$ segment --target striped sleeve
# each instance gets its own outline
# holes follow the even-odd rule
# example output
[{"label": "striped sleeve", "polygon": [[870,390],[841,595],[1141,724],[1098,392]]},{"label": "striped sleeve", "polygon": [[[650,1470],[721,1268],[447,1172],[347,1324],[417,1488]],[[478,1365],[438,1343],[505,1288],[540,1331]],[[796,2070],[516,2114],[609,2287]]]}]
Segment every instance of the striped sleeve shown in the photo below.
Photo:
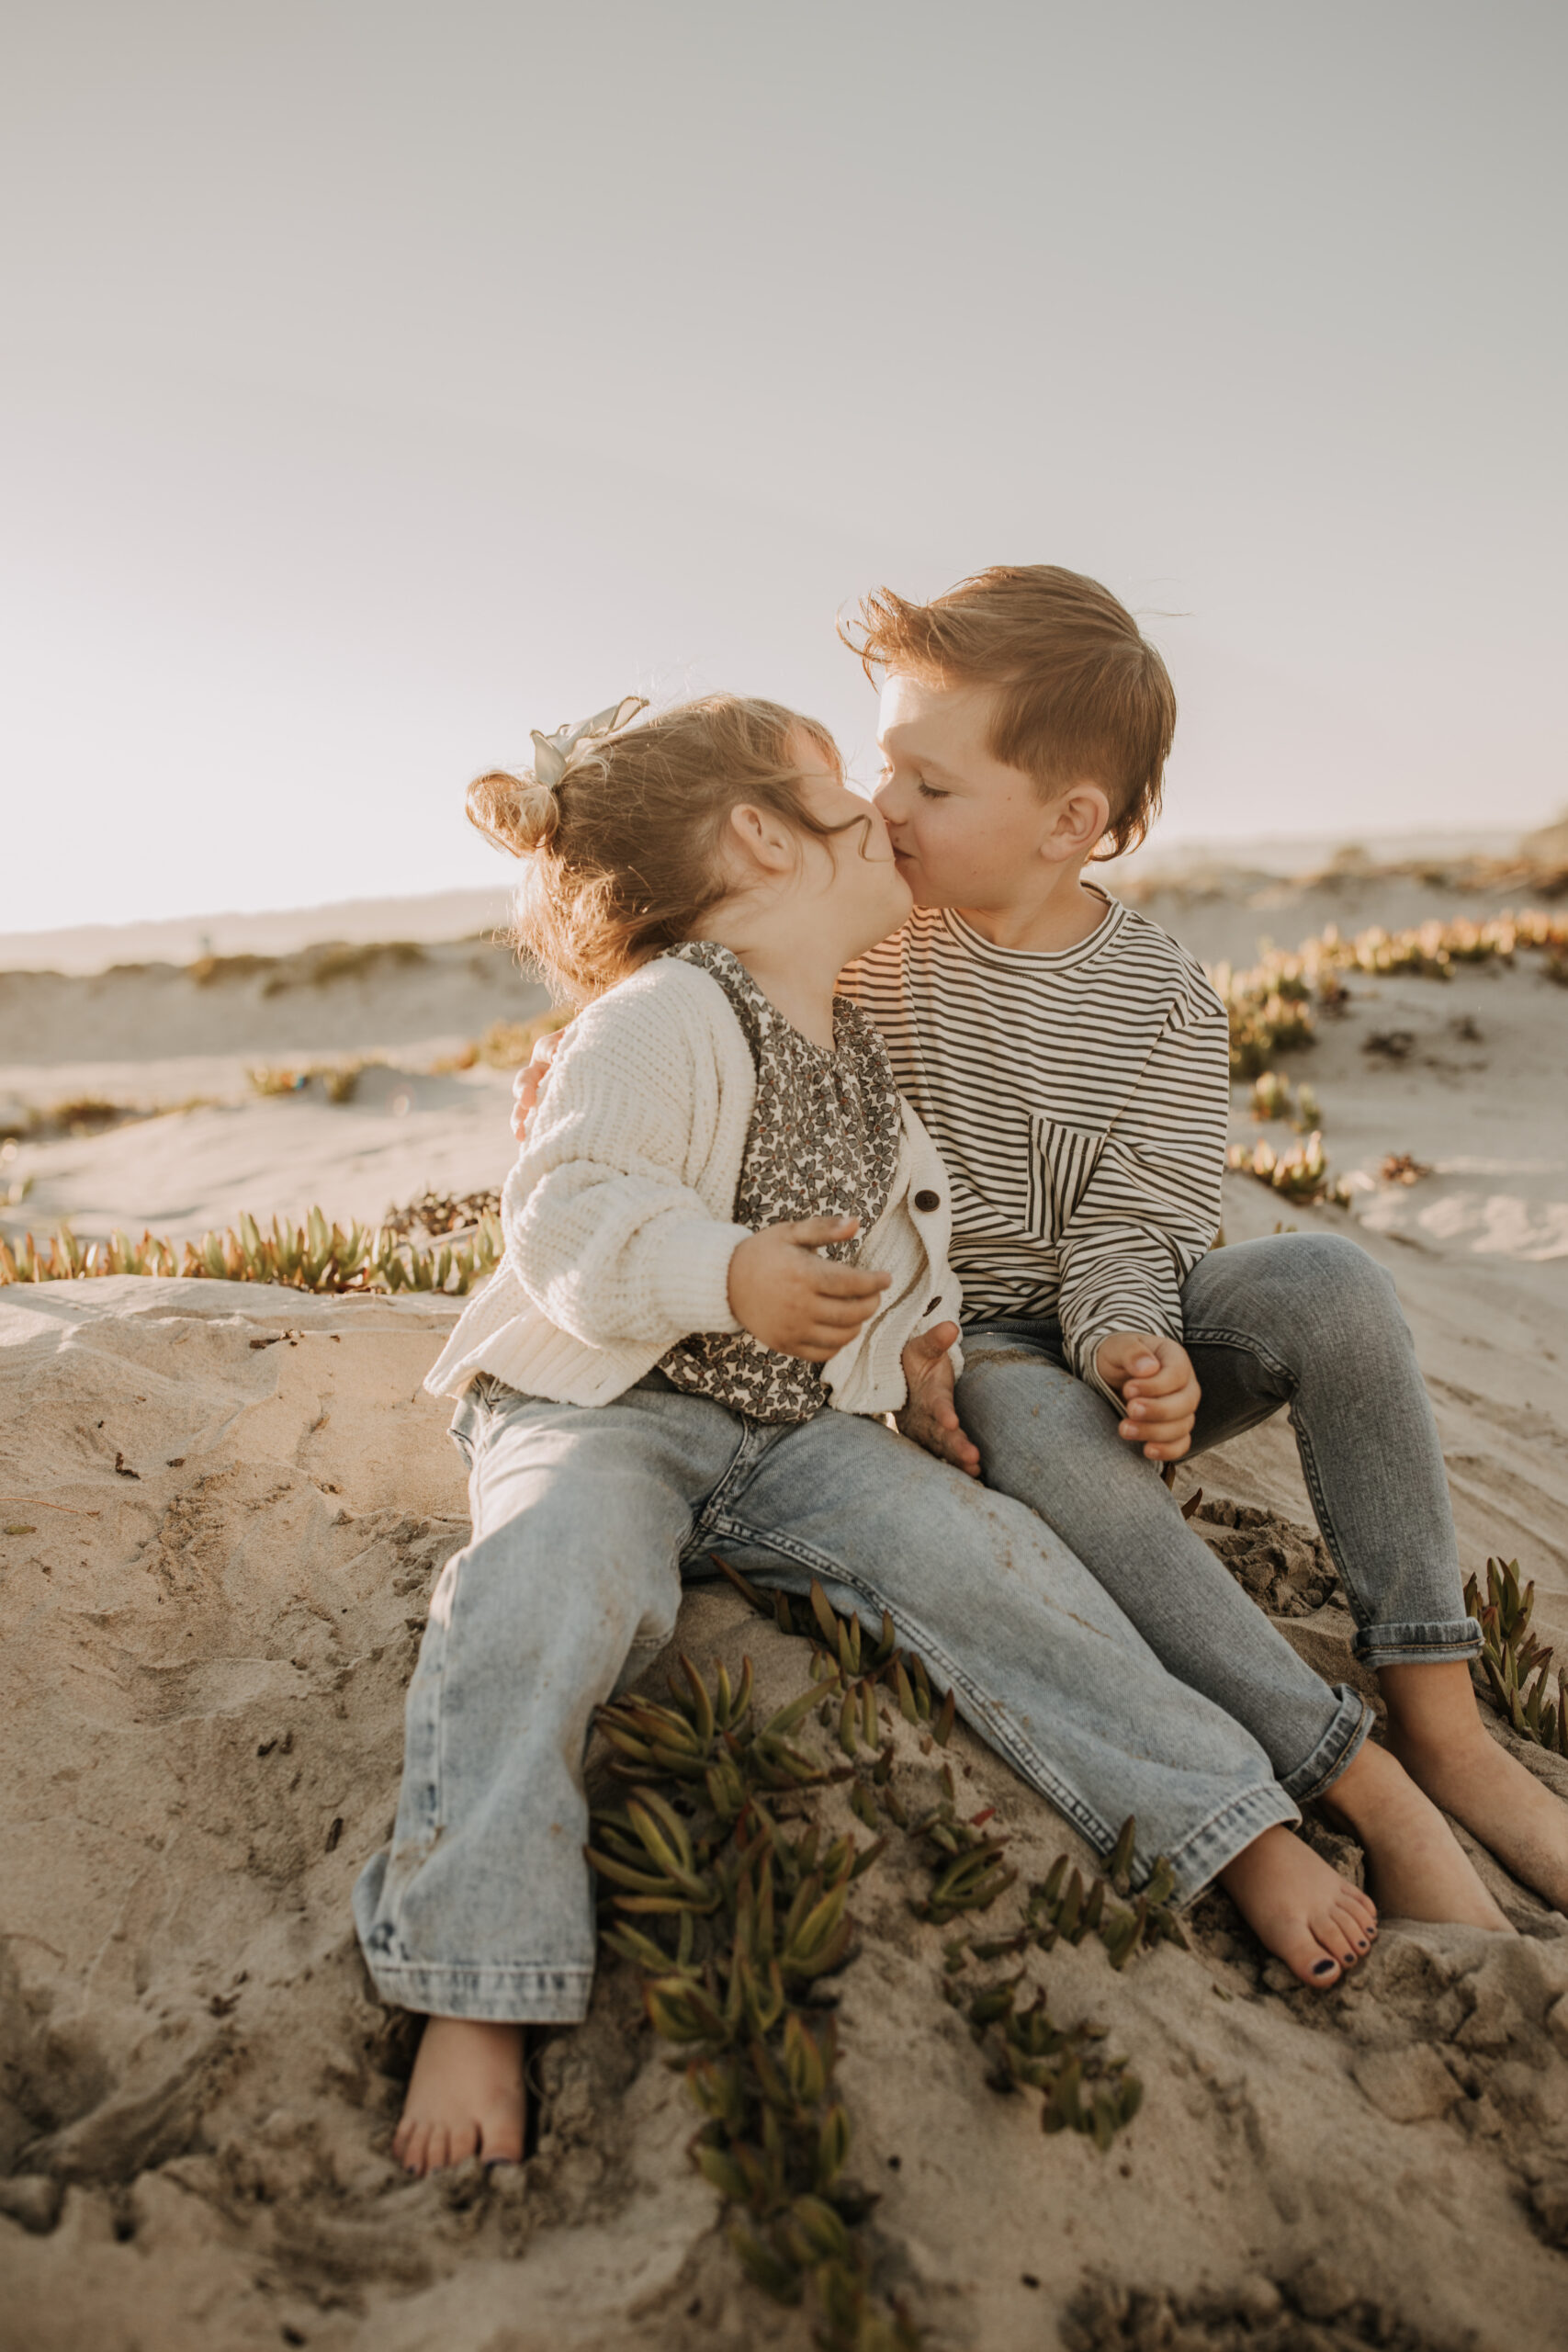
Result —
[{"label": "striped sleeve", "polygon": [[1111,1332],[1127,1331],[1182,1338],[1181,1286],[1218,1231],[1228,1105],[1228,1035],[1224,1010],[1206,986],[1184,990],[1175,1001],[1134,1093],[1107,1132],[1070,1216],[1058,1231],[1059,1312],[1065,1352],[1074,1372],[1115,1405],[1119,1400],[1095,1372],[1095,1352]]}]

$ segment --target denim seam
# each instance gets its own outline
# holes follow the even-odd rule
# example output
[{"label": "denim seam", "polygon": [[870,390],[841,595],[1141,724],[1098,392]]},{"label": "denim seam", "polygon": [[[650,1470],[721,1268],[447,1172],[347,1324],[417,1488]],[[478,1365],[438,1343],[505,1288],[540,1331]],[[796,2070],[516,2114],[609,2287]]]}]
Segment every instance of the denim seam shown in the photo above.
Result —
[{"label": "denim seam", "polygon": [[509,1981],[519,1978],[573,1979],[592,1983],[595,1973],[594,1964],[576,1962],[521,1961],[506,1962],[394,1961],[378,1958],[378,1973],[389,1976],[409,1975],[441,1976],[455,1982],[477,1986],[490,1981]]},{"label": "denim seam", "polygon": [[1480,1656],[1483,1645],[1481,1628],[1474,1620],[1467,1618],[1450,1624],[1400,1623],[1359,1629],[1353,1643],[1353,1654],[1359,1659],[1385,1664],[1420,1662],[1435,1658],[1467,1661]]},{"label": "denim seam", "polygon": [[[488,2004],[522,2005],[534,2013],[544,2007],[560,2011],[558,2017],[530,2016],[528,2023],[577,2023],[586,2016],[594,1977],[594,1967],[579,1963],[547,1963],[484,1964],[397,1962],[371,1962],[372,1977],[381,1996],[407,2008],[429,2011],[432,1999],[449,2003],[455,1996],[468,1996]],[[433,2013],[463,2014],[443,2008]]]},{"label": "denim seam", "polygon": [[1332,1686],[1339,1702],[1329,1725],[1317,1745],[1293,1771],[1280,1776],[1282,1787],[1299,1803],[1310,1802],[1322,1794],[1344,1771],[1366,1740],[1373,1721],[1371,1710],[1348,1685]]},{"label": "denim seam", "polygon": [[734,1519],[715,1529],[740,1539],[754,1541],[860,1594],[869,1608],[884,1609],[907,1629],[906,1639],[969,1701],[971,1724],[986,1724],[987,1743],[1003,1752],[1095,1846],[1109,1852],[1121,1827],[1104,1823],[1067,1784],[1059,1781],[1042,1756],[993,1705],[964,1671],[911,1615],[896,1608],[844,1564],[777,1530],[757,1531]]},{"label": "denim seam", "polygon": [[[770,1448],[762,1425],[751,1425],[739,1416],[741,1432],[731,1459],[693,1518],[692,1530],[681,1555],[702,1548],[710,1534],[720,1530],[730,1497],[754,1472]],[[728,1532],[742,1532],[738,1522]],[[781,1433],[770,1425],[766,1425],[772,1435]]]}]

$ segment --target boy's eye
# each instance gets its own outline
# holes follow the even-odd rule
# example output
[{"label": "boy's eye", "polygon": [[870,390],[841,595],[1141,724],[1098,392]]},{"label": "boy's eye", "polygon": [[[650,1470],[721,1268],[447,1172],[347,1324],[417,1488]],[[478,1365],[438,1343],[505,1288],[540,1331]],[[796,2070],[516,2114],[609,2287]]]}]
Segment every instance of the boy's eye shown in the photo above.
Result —
[{"label": "boy's eye", "polygon": [[949,794],[920,780],[916,787],[921,797],[931,800],[934,800],[948,797]]}]

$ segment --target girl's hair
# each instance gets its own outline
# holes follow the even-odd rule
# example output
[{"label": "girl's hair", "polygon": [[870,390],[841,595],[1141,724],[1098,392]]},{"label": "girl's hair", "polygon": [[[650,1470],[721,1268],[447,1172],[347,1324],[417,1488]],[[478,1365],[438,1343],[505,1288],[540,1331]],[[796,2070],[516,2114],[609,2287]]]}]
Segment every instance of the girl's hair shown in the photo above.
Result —
[{"label": "girl's hair", "polygon": [[491,842],[530,863],[516,905],[515,944],[563,998],[579,1002],[601,993],[661,950],[692,937],[704,914],[728,893],[717,851],[731,808],[747,801],[769,809],[802,832],[824,838],[849,828],[826,826],[807,811],[790,738],[802,733],[841,781],[841,759],[832,738],[819,724],[769,701],[711,694],[617,732],[590,737],[570,752],[564,774],[551,786],[533,773],[487,772],[468,786],[468,818]]}]

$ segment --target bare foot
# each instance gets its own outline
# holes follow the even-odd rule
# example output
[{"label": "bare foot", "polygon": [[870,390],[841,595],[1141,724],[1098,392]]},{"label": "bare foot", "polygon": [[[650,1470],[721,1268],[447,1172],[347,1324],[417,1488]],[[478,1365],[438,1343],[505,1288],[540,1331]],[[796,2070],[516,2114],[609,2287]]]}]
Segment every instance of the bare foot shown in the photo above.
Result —
[{"label": "bare foot", "polygon": [[1389,1707],[1389,1747],[1409,1775],[1431,1799],[1465,1826],[1521,1883],[1532,1888],[1561,1912],[1568,1913],[1568,1806],[1493,1737],[1483,1724],[1466,1666],[1449,1662],[1429,1667],[1384,1668],[1380,1679]]},{"label": "bare foot", "polygon": [[1378,1928],[1375,1904],[1341,1877],[1291,1830],[1275,1826],[1264,1832],[1220,1873],[1221,1882],[1264,1945],[1311,1988],[1327,1990],[1369,1951]]},{"label": "bare foot", "polygon": [[1320,1800],[1321,1804],[1349,1828],[1365,1850],[1370,1886],[1382,1913],[1408,1919],[1464,1924],[1510,1934],[1515,1931],[1484,1887],[1438,1809],[1393,1756],[1369,1739]]},{"label": "bare foot", "polygon": [[523,2029],[518,2025],[430,2016],[426,2020],[392,2147],[394,2156],[410,2172],[419,2176],[461,2163],[477,2153],[491,2163],[522,2160],[525,2094],[523,2068]]}]

